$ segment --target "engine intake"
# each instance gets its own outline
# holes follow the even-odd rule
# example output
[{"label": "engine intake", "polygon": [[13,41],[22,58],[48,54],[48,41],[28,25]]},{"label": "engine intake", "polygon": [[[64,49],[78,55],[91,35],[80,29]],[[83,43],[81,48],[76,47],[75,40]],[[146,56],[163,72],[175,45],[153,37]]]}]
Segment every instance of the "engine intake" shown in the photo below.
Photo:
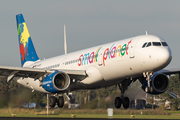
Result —
[{"label": "engine intake", "polygon": [[150,90],[148,91],[147,92],[148,82],[146,79],[143,80],[142,89],[148,93],[153,94],[157,95],[155,94],[160,94],[164,92],[168,89],[169,85],[169,80],[167,76],[163,74],[155,74],[149,79],[151,79],[150,86]]},{"label": "engine intake", "polygon": [[68,88],[70,83],[70,79],[68,75],[66,73],[60,72],[58,73],[54,76],[54,78],[53,83],[56,88],[56,89],[60,90],[64,90]]},{"label": "engine intake", "polygon": [[42,82],[42,86],[46,91],[54,93],[63,91],[67,89],[68,89],[68,88],[70,84],[70,79],[69,75],[68,75],[65,73],[60,71],[56,71],[56,72],[50,74],[45,77]]},{"label": "engine intake", "polygon": [[167,76],[163,74],[160,74],[156,76],[155,77],[152,82],[153,87],[156,91],[161,92],[165,92],[168,88],[169,84],[169,80]]}]

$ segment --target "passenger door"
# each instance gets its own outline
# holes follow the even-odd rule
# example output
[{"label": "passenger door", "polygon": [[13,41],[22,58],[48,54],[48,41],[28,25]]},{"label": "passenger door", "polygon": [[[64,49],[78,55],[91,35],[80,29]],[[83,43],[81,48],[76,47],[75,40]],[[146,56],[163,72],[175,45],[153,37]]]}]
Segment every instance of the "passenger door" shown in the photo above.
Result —
[{"label": "passenger door", "polygon": [[135,48],[137,43],[139,39],[140,38],[134,38],[136,39],[132,39],[132,43],[128,44],[130,45],[128,49],[129,49],[129,55],[130,59],[136,58],[135,57]]}]

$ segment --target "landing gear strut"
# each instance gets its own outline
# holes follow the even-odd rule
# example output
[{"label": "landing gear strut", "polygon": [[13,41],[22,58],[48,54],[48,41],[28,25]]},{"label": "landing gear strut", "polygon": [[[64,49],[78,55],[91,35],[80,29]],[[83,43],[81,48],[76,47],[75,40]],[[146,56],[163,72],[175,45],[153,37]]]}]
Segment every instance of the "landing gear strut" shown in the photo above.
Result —
[{"label": "landing gear strut", "polygon": [[146,79],[148,84],[145,88],[145,92],[148,93],[150,92],[153,93],[153,88],[151,87],[150,86],[151,79],[149,78],[153,76],[153,73],[151,72],[144,72],[143,75]]},{"label": "landing gear strut", "polygon": [[51,96],[49,99],[49,106],[52,108],[54,108],[56,104],[57,104],[59,108],[62,108],[64,105],[64,100],[63,96]]},{"label": "landing gear strut", "polygon": [[115,100],[115,106],[117,109],[121,107],[121,104],[123,104],[123,106],[125,109],[129,108],[129,98],[128,97],[124,97],[123,95],[125,91],[125,88],[121,85],[123,84],[118,84],[119,88],[121,92],[121,97],[116,97]]}]

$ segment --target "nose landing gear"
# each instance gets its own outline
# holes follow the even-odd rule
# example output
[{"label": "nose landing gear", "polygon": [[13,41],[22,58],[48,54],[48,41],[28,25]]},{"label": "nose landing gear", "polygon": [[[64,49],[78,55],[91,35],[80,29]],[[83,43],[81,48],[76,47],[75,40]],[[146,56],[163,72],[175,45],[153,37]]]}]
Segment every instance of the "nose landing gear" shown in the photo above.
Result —
[{"label": "nose landing gear", "polygon": [[145,87],[145,92],[148,93],[150,92],[153,93],[153,89],[150,85],[151,79],[149,78],[153,76],[153,72],[144,72],[143,74],[144,78],[146,78],[148,84],[149,85]]}]

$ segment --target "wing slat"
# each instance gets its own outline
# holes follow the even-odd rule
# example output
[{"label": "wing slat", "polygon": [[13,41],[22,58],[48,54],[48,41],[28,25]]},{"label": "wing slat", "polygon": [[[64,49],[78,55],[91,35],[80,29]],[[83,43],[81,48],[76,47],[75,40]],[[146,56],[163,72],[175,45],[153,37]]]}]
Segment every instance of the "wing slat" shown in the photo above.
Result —
[{"label": "wing slat", "polygon": [[55,69],[50,69],[46,70],[48,69],[38,68],[32,68],[18,67],[2,66],[0,66],[0,76],[5,76],[7,77],[7,81],[9,81],[15,77],[21,77],[26,78],[31,77],[29,78],[34,78],[34,80],[38,79],[42,80],[45,75],[52,73],[56,71],[59,71],[67,73],[70,77],[70,78],[75,79],[81,80],[85,78],[86,76],[87,78],[86,71],[84,70],[69,70],[61,69],[53,70]]}]

